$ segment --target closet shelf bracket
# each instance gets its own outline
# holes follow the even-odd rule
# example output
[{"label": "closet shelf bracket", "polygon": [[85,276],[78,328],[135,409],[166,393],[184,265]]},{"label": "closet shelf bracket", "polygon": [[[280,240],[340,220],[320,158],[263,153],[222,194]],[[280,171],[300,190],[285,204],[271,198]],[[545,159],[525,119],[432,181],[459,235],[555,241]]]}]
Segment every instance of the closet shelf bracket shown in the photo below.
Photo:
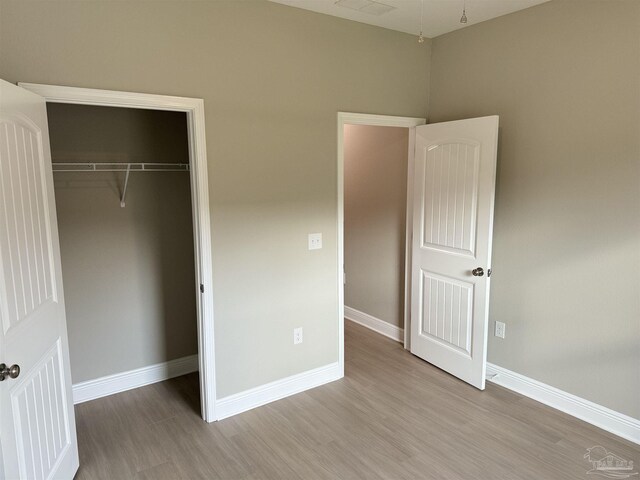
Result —
[{"label": "closet shelf bracket", "polygon": [[131,165],[129,164],[128,163],[127,167],[125,179],[123,188],[121,196],[120,207],[123,208],[125,207],[125,199],[128,182],[131,169]]}]

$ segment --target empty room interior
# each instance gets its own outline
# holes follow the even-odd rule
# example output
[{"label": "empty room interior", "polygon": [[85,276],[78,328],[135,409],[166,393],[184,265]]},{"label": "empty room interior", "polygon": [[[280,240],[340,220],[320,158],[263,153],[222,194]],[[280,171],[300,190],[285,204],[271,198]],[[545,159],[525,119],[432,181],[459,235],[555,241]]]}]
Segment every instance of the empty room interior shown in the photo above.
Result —
[{"label": "empty room interior", "polygon": [[640,462],[640,2],[634,0],[390,0],[40,1],[0,0],[0,478],[8,479],[532,479],[638,478]]}]

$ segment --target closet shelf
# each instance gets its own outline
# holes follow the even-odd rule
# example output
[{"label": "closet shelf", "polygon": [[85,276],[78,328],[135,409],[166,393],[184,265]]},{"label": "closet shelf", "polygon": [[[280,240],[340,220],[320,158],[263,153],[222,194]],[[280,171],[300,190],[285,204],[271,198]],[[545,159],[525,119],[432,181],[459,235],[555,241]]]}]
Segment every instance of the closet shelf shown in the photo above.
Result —
[{"label": "closet shelf", "polygon": [[108,163],[102,162],[80,163],[73,163],[57,162],[52,164],[53,172],[126,172],[124,184],[121,195],[120,206],[125,208],[125,199],[130,172],[134,172],[185,171],[189,171],[189,164],[184,164],[176,163],[172,164],[168,163]]},{"label": "closet shelf", "polygon": [[143,171],[189,171],[189,164],[177,163],[123,163],[117,162],[109,163],[101,162],[79,163],[72,163],[54,162],[52,164],[54,172],[91,172],[95,171],[116,172]]}]

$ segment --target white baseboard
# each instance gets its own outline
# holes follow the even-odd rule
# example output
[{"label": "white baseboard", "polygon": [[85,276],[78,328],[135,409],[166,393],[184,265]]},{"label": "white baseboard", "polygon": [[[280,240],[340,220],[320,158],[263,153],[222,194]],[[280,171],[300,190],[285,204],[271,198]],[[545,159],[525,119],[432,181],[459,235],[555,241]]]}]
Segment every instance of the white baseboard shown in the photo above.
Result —
[{"label": "white baseboard", "polygon": [[487,362],[487,379],[492,382],[575,417],[635,443],[640,444],[640,420],[628,416],[614,411],[606,407],[594,403],[535,380]]},{"label": "white baseboard", "polygon": [[193,355],[137,369],[79,383],[73,385],[73,395],[74,405],[153,383],[158,382],[197,371],[199,368],[198,355]]},{"label": "white baseboard", "polygon": [[235,415],[283,398],[339,379],[343,376],[338,362],[298,374],[229,396],[216,401],[216,414],[219,420]]},{"label": "white baseboard", "polygon": [[365,313],[345,305],[344,310],[345,319],[346,318],[392,339],[399,342],[404,342],[404,330],[398,327]]}]

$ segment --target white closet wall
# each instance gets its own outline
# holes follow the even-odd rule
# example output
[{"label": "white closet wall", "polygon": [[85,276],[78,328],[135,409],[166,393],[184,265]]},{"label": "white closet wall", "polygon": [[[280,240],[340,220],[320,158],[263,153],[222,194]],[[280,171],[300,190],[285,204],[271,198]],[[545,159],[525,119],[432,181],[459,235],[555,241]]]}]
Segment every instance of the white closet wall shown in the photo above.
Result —
[{"label": "white closet wall", "polygon": [[[134,172],[130,174],[125,208],[120,208],[120,193],[125,174],[108,172],[90,173],[55,172],[54,176],[73,381],[76,383],[183,357],[197,353],[193,236],[189,176],[189,172]],[[53,162],[147,162],[188,163],[186,116],[180,113],[56,104],[48,104],[48,110]]]}]

